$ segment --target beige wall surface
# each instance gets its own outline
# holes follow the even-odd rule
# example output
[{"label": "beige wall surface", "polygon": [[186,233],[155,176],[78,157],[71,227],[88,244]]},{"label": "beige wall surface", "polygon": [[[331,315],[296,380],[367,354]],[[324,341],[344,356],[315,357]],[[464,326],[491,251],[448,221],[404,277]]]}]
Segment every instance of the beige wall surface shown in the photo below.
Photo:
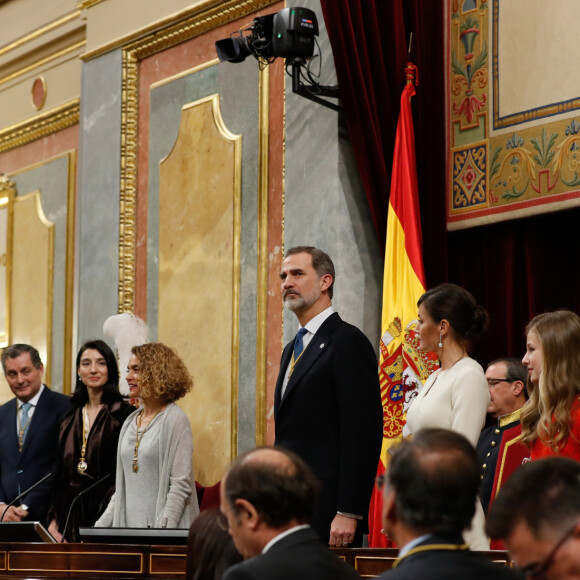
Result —
[{"label": "beige wall surface", "polygon": [[558,0],[556,10],[554,3],[543,0],[511,0],[507,2],[501,2],[499,22],[499,92],[500,116],[504,116],[576,98],[580,93],[580,79],[577,74],[577,65],[572,55],[577,55],[580,51],[580,36],[576,35],[570,23],[580,23],[580,3],[576,0]]},{"label": "beige wall surface", "polygon": [[11,0],[0,5],[0,20],[3,24],[2,29],[2,39],[0,43],[0,51],[8,45],[21,37],[29,34],[60,18],[64,15],[76,10],[77,0]]},{"label": "beige wall surface", "polygon": [[[92,5],[85,11],[88,25],[87,38],[87,53],[115,42],[119,39],[127,37],[137,33],[141,29],[147,28],[157,22],[176,18],[179,13],[198,5],[208,3],[208,0],[167,0],[152,2],[145,2],[141,0],[105,0]],[[211,0],[212,4],[219,4],[219,1]]]}]

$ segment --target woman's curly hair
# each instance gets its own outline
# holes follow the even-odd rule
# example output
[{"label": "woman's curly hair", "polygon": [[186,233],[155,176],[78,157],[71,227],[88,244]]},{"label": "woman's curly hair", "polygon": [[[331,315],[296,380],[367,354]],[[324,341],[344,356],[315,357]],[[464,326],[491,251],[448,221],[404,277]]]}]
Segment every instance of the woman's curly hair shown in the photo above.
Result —
[{"label": "woman's curly hair", "polygon": [[133,347],[131,351],[139,360],[140,396],[144,398],[153,397],[158,398],[166,402],[173,402],[183,397],[193,386],[193,380],[186,366],[175,350],[161,343],[145,343],[145,344]]}]

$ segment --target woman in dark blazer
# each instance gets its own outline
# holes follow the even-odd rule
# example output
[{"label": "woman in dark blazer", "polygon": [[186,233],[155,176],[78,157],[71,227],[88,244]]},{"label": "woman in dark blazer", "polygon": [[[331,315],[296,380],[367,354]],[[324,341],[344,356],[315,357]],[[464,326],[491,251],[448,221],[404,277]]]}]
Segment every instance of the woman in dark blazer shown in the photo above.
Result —
[{"label": "woman in dark blazer", "polygon": [[[104,509],[114,491],[115,482],[117,447],[120,430],[126,418],[135,408],[123,400],[118,388],[119,374],[115,355],[105,342],[96,340],[85,343],[77,355],[77,378],[75,391],[71,399],[73,408],[65,417],[61,425],[59,438],[60,450],[60,461],[53,503],[49,515],[49,530],[55,538],[74,542],[79,541],[78,526],[92,526]],[[64,529],[73,500],[83,491],[107,475],[108,479],[80,498],[71,513],[66,530]]]}]

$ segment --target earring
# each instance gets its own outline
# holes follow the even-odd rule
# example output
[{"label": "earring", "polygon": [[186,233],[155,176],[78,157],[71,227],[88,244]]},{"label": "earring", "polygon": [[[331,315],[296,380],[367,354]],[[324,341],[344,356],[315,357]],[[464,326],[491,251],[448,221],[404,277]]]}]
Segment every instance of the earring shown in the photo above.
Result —
[{"label": "earring", "polygon": [[439,340],[438,347],[441,348],[443,347],[442,340],[442,334],[440,330],[440,335]]}]

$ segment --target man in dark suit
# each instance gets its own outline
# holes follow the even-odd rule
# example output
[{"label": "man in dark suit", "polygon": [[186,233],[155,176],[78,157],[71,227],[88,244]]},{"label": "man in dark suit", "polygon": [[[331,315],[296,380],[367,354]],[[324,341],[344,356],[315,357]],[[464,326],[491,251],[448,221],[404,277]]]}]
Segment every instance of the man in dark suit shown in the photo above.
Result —
[{"label": "man in dark suit", "polygon": [[[528,397],[526,387],[528,373],[527,369],[519,359],[505,357],[490,362],[485,373],[490,393],[488,412],[496,421],[481,432],[476,448],[480,458],[481,472],[481,482],[479,494],[484,512],[487,513],[490,502],[493,500],[502,484],[506,481],[517,467],[530,457],[529,449],[522,443],[514,440],[521,435],[520,413]],[[497,469],[500,465],[501,480]]]},{"label": "man in dark suit", "polygon": [[442,429],[425,429],[418,432],[411,441],[405,441],[394,449],[384,481],[380,482],[384,486],[383,507],[383,525],[386,533],[401,548],[393,569],[378,577],[385,580],[448,580],[452,578],[468,578],[472,580],[507,580],[521,577],[516,571],[490,561],[480,554],[470,551],[468,545],[464,544],[462,533],[470,524],[475,511],[480,475],[477,453],[467,439],[459,433]]},{"label": "man in dark suit", "polygon": [[[2,354],[2,364],[5,376],[15,398],[0,407],[0,513],[4,512],[6,505],[22,492],[56,469],[58,454],[58,438],[60,423],[70,404],[68,397],[52,391],[42,384],[44,368],[37,349],[25,344],[16,344],[6,348]],[[52,495],[52,483],[50,478],[25,496],[18,504],[9,508],[4,517],[4,521],[39,520],[45,522]]]},{"label": "man in dark suit", "polygon": [[363,533],[368,532],[367,515],[382,442],[382,409],[376,355],[371,343],[359,329],[343,321],[332,307],[333,286],[335,278],[334,266],[329,256],[317,248],[303,246],[290,249],[286,254],[280,276],[284,303],[297,317],[301,327],[297,335],[284,349],[275,394],[274,410],[275,420],[275,445],[292,450],[309,464],[322,485],[312,526],[329,546],[361,545]]},{"label": "man in dark suit", "polygon": [[340,559],[321,543],[313,529],[308,525],[313,513],[317,482],[309,467],[295,454],[281,448],[259,448],[239,456],[231,465],[220,487],[221,510],[228,521],[229,531],[238,550],[246,560],[229,569],[224,576],[224,580],[343,580],[360,580],[359,576],[351,566]]}]

